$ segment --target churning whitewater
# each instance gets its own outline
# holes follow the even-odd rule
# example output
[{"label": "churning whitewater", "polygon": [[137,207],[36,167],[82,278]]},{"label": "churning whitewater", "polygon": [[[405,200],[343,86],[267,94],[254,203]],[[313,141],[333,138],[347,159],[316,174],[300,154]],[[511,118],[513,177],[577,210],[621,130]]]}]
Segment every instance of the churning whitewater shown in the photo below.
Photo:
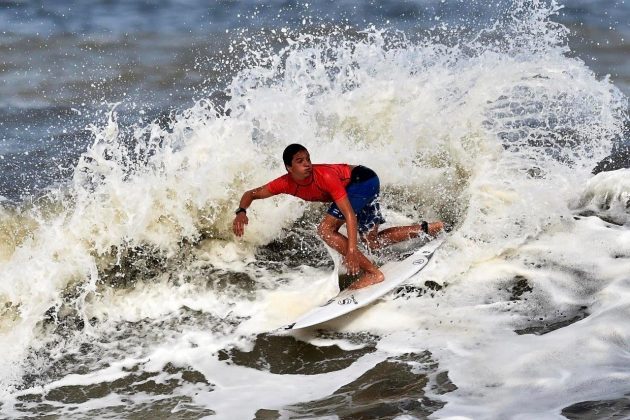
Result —
[{"label": "churning whitewater", "polygon": [[[246,52],[245,67],[228,83],[225,104],[203,98],[187,109],[148,124],[121,124],[119,105],[112,105],[106,121],[96,120],[89,128],[91,142],[69,179],[19,203],[4,202],[0,212],[0,417],[15,418],[37,415],[115,417],[134,415],[151,417],[286,418],[327,416],[379,418],[565,418],[586,402],[624,399],[630,392],[630,210],[630,169],[592,174],[591,169],[623,139],[629,101],[608,78],[598,78],[566,45],[567,28],[553,21],[560,8],[556,3],[522,2],[492,25],[467,36],[439,23],[419,41],[394,30],[277,31],[283,48],[269,51],[250,39],[233,42]],[[308,148],[314,162],[365,164],[380,174],[383,210],[389,225],[441,219],[455,227],[428,267],[408,284],[376,304],[315,328],[288,333],[273,332],[334,295],[339,287],[333,261],[314,231],[326,208],[284,196],[255,202],[248,212],[250,222],[242,241],[231,235],[233,212],[243,191],[261,185],[283,173],[282,149],[296,140]]]}]

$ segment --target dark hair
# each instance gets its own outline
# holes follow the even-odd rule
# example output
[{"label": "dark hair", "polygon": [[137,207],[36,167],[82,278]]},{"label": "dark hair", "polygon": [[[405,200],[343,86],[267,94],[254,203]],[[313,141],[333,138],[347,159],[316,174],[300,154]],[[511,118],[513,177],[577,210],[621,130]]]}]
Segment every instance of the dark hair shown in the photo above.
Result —
[{"label": "dark hair", "polygon": [[299,144],[290,144],[290,145],[286,147],[283,153],[283,159],[285,166],[290,167],[292,164],[292,160],[295,154],[296,154],[301,151],[307,151],[307,149],[303,146]]}]

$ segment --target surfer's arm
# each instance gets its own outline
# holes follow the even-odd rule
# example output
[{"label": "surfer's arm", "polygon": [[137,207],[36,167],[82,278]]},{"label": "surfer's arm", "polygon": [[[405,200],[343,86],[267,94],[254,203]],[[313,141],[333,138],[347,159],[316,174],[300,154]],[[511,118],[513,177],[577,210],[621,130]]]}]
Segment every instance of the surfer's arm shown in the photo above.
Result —
[{"label": "surfer's arm", "polygon": [[248,218],[246,213],[246,209],[249,208],[252,202],[257,199],[263,199],[271,197],[274,195],[268,188],[266,185],[247,191],[243,194],[239,203],[239,209],[238,209],[233,222],[233,231],[236,236],[242,236],[244,232],[245,227],[248,223]]},{"label": "surfer's arm", "polygon": [[357,273],[359,270],[359,258],[357,246],[358,235],[357,220],[355,213],[351,205],[347,195],[346,195],[335,202],[344,217],[346,224],[348,243],[345,257],[347,266],[350,273]]}]

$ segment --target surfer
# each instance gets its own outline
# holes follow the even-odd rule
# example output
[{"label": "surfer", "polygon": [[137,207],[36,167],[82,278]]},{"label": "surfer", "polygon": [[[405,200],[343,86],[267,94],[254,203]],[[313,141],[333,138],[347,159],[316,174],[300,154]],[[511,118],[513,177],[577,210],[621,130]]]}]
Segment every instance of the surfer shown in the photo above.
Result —
[{"label": "surfer", "polygon": [[[420,236],[424,234],[434,237],[445,228],[441,221],[430,223],[424,221],[419,224],[389,228],[379,232],[379,225],[385,222],[378,202],[380,183],[377,174],[367,167],[344,164],[312,164],[308,150],[303,145],[291,144],[283,151],[283,160],[288,173],[273,180],[265,185],[247,191],[243,194],[233,222],[233,232],[239,237],[243,235],[245,227],[248,223],[247,210],[254,200],[268,198],[281,193],[293,195],[307,201],[333,202],[319,226],[317,232],[324,241],[343,256],[343,261],[351,275],[363,274],[348,288],[357,289],[384,281],[384,274],[356,247],[359,236],[371,250]],[[346,223],[347,237],[339,233],[340,226]]]}]

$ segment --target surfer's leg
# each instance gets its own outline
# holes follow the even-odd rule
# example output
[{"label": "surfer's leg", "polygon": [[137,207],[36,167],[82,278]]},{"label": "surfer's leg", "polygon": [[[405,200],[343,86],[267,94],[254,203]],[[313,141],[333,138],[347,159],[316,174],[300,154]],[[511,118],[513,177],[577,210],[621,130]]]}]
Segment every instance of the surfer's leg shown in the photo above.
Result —
[{"label": "surfer's leg", "polygon": [[[421,224],[388,228],[378,233],[378,226],[376,226],[366,234],[361,237],[367,244],[370,249],[376,249],[414,238],[418,237],[424,233]],[[444,229],[444,223],[437,221],[428,224],[428,235],[434,237]]]},{"label": "surfer's leg", "polygon": [[[318,233],[325,243],[344,256],[347,252],[348,241],[346,237],[338,232],[339,228],[346,222],[327,214],[318,227]],[[363,273],[360,279],[353,283],[353,285],[362,281],[362,287],[382,281],[384,277],[382,273],[362,252],[358,251],[359,261],[359,266]]]}]

